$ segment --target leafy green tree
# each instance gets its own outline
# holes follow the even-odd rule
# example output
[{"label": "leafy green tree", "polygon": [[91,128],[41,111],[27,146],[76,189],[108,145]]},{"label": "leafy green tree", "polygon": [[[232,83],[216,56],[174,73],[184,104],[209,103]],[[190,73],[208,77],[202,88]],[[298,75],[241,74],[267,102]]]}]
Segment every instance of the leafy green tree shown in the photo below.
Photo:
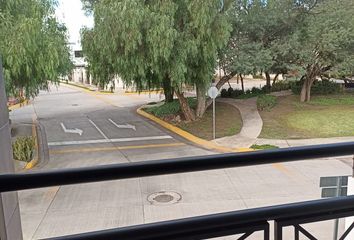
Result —
[{"label": "leafy green tree", "polygon": [[324,75],[337,74],[346,75],[353,71],[354,64],[354,20],[352,16],[354,12],[354,2],[350,0],[335,1],[327,0],[323,0],[318,2],[316,6],[311,13],[307,15],[303,25],[299,27],[289,40],[289,45],[293,49],[292,54],[293,63],[298,67],[299,72],[303,74],[302,78],[304,82],[301,93],[300,101],[311,101],[311,88],[316,79]]},{"label": "leafy green tree", "polygon": [[[163,86],[167,102],[173,100],[173,92],[178,96],[185,119],[189,121],[195,120],[196,116],[202,116],[206,106],[206,90],[212,79],[216,67],[218,50],[226,44],[231,30],[225,14],[228,4],[227,0],[221,10],[220,0],[205,1],[201,0],[154,0],[150,1],[132,0],[101,0],[93,4],[95,26],[91,33],[92,39],[91,43],[87,42],[89,30],[82,32],[84,49],[91,67],[95,68],[112,69],[110,73],[119,75],[127,84],[134,84],[139,88],[149,86]],[[196,85],[198,101],[196,113],[189,107],[183,90],[185,85]]]},{"label": "leafy green tree", "polygon": [[8,93],[14,95],[18,95],[22,98],[36,96],[40,89],[48,89],[48,80],[52,82],[57,82],[58,78],[68,74],[71,70],[73,65],[70,60],[70,56],[65,26],[58,23],[54,16],[54,2],[50,0],[0,0],[0,38],[2,39],[0,43],[0,53],[3,59],[5,78]]},{"label": "leafy green tree", "polygon": [[269,1],[259,0],[252,1],[246,0],[239,0],[234,2],[233,8],[229,13],[229,18],[233,28],[232,35],[226,48],[220,54],[220,60],[224,69],[227,74],[216,86],[221,87],[224,83],[237,74],[254,74],[258,72],[265,72],[268,89],[271,85],[271,80],[270,73],[276,74],[273,83],[279,74],[286,73],[291,65],[287,58],[289,57],[288,51],[292,49],[284,47],[287,43],[287,39],[302,22],[307,12],[312,8],[314,3],[310,1],[278,0],[267,0]]},{"label": "leafy green tree", "polygon": [[93,11],[94,7],[94,5],[100,1],[101,0],[81,0],[81,1],[83,5],[83,9],[86,13],[87,15],[91,15]]}]

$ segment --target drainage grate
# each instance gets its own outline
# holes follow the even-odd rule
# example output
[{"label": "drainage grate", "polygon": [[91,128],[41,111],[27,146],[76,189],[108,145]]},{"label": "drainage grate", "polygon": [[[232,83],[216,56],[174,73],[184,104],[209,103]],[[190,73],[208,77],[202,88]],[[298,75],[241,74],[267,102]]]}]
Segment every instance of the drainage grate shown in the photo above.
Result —
[{"label": "drainage grate", "polygon": [[147,200],[152,204],[155,205],[170,205],[178,203],[182,198],[182,197],[179,193],[171,191],[163,191],[155,193],[154,193],[148,196]]}]

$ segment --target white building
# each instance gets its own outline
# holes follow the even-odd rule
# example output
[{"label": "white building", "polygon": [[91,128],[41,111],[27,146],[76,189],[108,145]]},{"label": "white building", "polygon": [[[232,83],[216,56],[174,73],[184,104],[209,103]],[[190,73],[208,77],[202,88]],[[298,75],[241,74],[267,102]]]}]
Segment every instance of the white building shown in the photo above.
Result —
[{"label": "white building", "polygon": [[92,80],[87,71],[88,64],[83,56],[82,50],[77,47],[72,46],[71,49],[72,49],[71,54],[71,58],[74,65],[75,67],[70,77],[69,75],[69,80],[74,82],[76,83],[87,84],[91,85],[92,84]]}]

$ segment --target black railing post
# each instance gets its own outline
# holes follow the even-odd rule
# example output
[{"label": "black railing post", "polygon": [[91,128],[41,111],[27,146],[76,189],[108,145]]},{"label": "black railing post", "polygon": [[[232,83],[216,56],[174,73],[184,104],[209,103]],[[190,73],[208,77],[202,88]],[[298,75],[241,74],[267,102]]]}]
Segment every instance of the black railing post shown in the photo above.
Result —
[{"label": "black railing post", "polygon": [[295,224],[294,227],[294,240],[299,240],[299,230]]},{"label": "black railing post", "polygon": [[264,240],[270,240],[270,226],[268,222],[267,223],[267,224],[264,230]]},{"label": "black railing post", "polygon": [[274,222],[274,240],[282,240],[283,238],[283,227],[280,221],[279,223],[276,219]]}]

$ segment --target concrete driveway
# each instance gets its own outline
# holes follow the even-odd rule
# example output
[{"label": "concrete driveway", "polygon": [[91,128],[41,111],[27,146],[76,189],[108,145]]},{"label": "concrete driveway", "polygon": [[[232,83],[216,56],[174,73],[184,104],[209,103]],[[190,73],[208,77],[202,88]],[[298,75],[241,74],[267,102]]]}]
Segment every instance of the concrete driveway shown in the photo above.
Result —
[{"label": "concrete driveway", "polygon": [[[335,159],[319,159],[317,160],[283,164],[273,164],[260,166],[171,175],[145,178],[29,190],[19,192],[21,215],[25,239],[37,239],[84,232],[200,215],[285,203],[315,199],[320,198],[319,180],[321,176],[351,175],[351,167]],[[10,117],[16,122],[28,122],[35,116],[45,128],[50,152],[50,158],[47,164],[37,171],[129,162],[212,154],[216,153],[196,147],[135,114],[135,108],[140,104],[160,100],[158,95],[127,96],[123,95],[92,95],[77,89],[60,87],[48,93],[41,93],[33,104],[13,112]],[[320,239],[331,239],[332,222],[328,222],[307,226]],[[253,239],[259,239],[259,235],[255,235]],[[234,239],[234,236],[221,239]],[[289,229],[289,235],[293,236]]]}]

